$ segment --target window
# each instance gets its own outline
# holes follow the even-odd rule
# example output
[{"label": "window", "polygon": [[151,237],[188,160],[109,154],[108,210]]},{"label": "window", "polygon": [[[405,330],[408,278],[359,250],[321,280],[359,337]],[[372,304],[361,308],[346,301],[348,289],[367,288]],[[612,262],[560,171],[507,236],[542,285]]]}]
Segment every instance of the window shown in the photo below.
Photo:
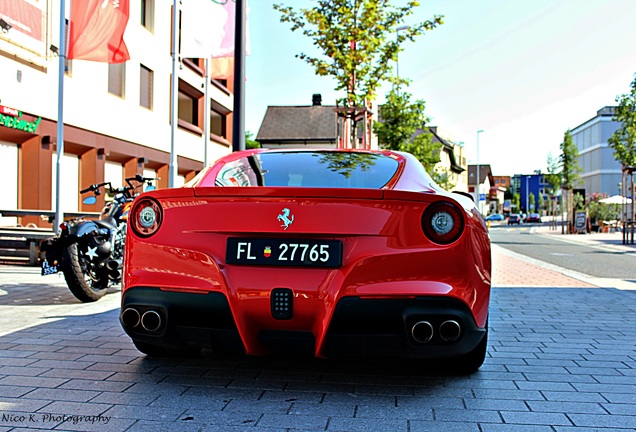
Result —
[{"label": "window", "polygon": [[210,115],[210,131],[211,133],[220,137],[227,138],[226,131],[226,118],[224,114],[218,112],[211,108]]},{"label": "window", "polygon": [[203,106],[204,102],[203,93],[197,89],[183,81],[179,80],[178,95],[178,126],[180,127],[201,135],[203,134]]},{"label": "window", "polygon": [[154,32],[154,0],[141,0],[141,25],[151,32]]},{"label": "window", "polygon": [[198,122],[196,120],[198,116],[197,103],[197,99],[181,91],[179,91],[178,96],[178,118],[192,124],[196,124]]},{"label": "window", "polygon": [[108,92],[119,97],[124,98],[125,92],[125,63],[118,63],[114,64],[108,64]]},{"label": "window", "polygon": [[307,187],[362,188],[369,188],[378,189],[382,187],[393,178],[399,166],[397,161],[387,156],[375,154],[325,152],[270,152],[242,158],[225,164],[215,177],[207,175],[201,182],[201,186],[274,186]]},{"label": "window", "polygon": [[150,69],[143,65],[140,65],[140,106],[144,107],[150,110],[154,109],[153,108],[153,104],[154,72]]}]

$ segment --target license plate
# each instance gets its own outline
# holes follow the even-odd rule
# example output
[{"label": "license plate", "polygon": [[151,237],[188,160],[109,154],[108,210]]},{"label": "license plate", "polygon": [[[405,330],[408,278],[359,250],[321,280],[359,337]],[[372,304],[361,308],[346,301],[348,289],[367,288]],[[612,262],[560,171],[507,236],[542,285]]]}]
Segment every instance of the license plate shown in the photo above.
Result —
[{"label": "license plate", "polygon": [[60,265],[50,265],[48,261],[44,258],[41,263],[41,274],[42,276],[54,274],[58,273],[60,271],[59,266]]},{"label": "license plate", "polygon": [[342,258],[342,242],[338,240],[327,240],[252,238],[227,238],[226,263],[231,264],[273,266],[292,266],[336,268],[341,266]]}]

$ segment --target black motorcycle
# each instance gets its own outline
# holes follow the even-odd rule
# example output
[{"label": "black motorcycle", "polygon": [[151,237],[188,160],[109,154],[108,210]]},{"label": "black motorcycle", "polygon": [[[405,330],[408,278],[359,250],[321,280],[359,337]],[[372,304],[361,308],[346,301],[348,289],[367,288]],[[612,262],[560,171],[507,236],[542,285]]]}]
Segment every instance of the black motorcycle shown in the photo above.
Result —
[{"label": "black motorcycle", "polygon": [[82,201],[88,205],[95,204],[103,189],[113,200],[108,202],[102,210],[99,220],[86,220],[82,217],[63,222],[60,226],[60,232],[57,236],[44,240],[40,246],[45,258],[41,260],[41,272],[43,276],[62,272],[69,288],[73,295],[82,302],[93,302],[105,295],[109,286],[119,284],[121,279],[128,214],[138,188],[146,184],[146,190],[154,189],[152,182],[157,179],[138,176],[125,179],[126,185],[116,189],[108,182],[93,184],[79,193],[93,193]]}]

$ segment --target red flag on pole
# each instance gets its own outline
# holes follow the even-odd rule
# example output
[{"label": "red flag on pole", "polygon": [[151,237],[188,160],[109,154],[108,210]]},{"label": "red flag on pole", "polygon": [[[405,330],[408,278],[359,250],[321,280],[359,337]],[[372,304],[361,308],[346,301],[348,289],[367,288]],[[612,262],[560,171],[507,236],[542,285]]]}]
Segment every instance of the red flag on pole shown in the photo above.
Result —
[{"label": "red flag on pole", "polygon": [[111,63],[123,63],[131,57],[124,42],[123,37],[129,17],[129,0],[75,0],[71,5],[68,59],[80,59]]}]

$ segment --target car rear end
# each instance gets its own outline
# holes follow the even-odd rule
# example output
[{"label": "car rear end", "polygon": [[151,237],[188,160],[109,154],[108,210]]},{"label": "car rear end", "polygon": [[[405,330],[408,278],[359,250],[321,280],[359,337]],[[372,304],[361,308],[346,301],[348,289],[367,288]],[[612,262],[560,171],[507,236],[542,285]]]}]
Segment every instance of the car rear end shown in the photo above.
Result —
[{"label": "car rear end", "polygon": [[209,188],[157,191],[144,195],[135,203],[127,239],[122,304],[122,322],[127,333],[136,341],[167,346],[190,346],[237,349],[256,355],[294,347],[321,356],[356,355],[396,355],[416,357],[454,356],[470,350],[480,341],[486,326],[490,286],[490,247],[482,219],[448,195],[385,190],[301,188]]}]

